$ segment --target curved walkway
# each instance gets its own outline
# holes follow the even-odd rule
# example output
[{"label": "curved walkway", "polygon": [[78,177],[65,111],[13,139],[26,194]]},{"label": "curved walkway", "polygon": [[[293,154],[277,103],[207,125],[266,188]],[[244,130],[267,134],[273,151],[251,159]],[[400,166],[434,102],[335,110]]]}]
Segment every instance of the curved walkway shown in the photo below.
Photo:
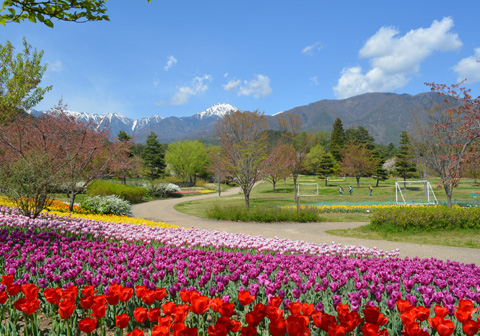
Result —
[{"label": "curved walkway", "polygon": [[[175,210],[174,205],[188,201],[214,197],[218,197],[218,193],[198,196],[191,196],[187,198],[170,199],[153,201],[132,206],[132,212],[135,217],[164,222],[168,224],[175,224],[182,227],[190,228],[207,229],[267,237],[287,238],[293,240],[329,244],[333,242],[344,245],[360,245],[386,251],[400,249],[400,257],[406,257],[435,258],[443,260],[451,260],[463,263],[474,263],[480,266],[480,251],[476,249],[461,248],[385,241],[358,239],[354,238],[334,236],[325,232],[332,229],[342,229],[358,227],[367,224],[358,222],[348,223],[323,222],[315,223],[252,223],[210,220],[186,215]],[[222,193],[222,196],[239,194],[239,188],[234,188]]]}]

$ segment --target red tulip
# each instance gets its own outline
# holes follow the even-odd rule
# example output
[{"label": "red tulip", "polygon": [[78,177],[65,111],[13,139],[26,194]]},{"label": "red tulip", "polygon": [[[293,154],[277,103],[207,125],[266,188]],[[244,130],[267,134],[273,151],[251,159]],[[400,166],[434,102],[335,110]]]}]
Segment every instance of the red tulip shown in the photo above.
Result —
[{"label": "red tulip", "polygon": [[313,320],[315,325],[325,331],[328,331],[330,327],[336,325],[336,318],[333,316],[325,313],[317,312],[312,315]]},{"label": "red tulip", "polygon": [[477,308],[473,308],[473,303],[471,300],[465,299],[460,299],[459,301],[459,305],[457,308],[461,310],[466,311],[473,313],[477,311],[479,309]]},{"label": "red tulip", "polygon": [[185,319],[190,309],[191,308],[187,305],[177,305],[175,308],[174,312],[171,315],[175,323],[176,322],[177,323],[184,322]]},{"label": "red tulip", "polygon": [[309,334],[309,330],[307,327],[309,320],[309,318],[305,316],[299,315],[290,315],[287,319],[286,327],[288,335],[295,336],[307,335]]},{"label": "red tulip", "polygon": [[133,313],[135,320],[139,323],[143,323],[146,321],[147,317],[147,309],[142,307],[136,307]]},{"label": "red tulip", "polygon": [[156,307],[158,308],[150,308],[147,313],[148,318],[150,322],[156,322],[158,319],[161,313],[160,308]]},{"label": "red tulip", "polygon": [[192,299],[190,309],[197,315],[205,313],[209,308],[210,307],[209,302],[210,300],[205,296],[196,296],[196,297]]},{"label": "red tulip", "polygon": [[266,311],[266,316],[272,321],[273,321],[284,318],[283,317],[283,310],[273,306],[267,306]]},{"label": "red tulip", "polygon": [[92,333],[96,328],[97,326],[97,321],[95,318],[91,318],[87,317],[83,319],[78,323],[78,325],[79,329],[84,332],[88,334]]},{"label": "red tulip", "polygon": [[453,322],[449,320],[445,319],[444,319],[441,324],[440,323],[437,327],[437,331],[440,336],[451,336],[455,329],[455,326]]},{"label": "red tulip", "polygon": [[14,275],[10,274],[6,275],[2,275],[2,281],[1,279],[0,284],[2,284],[6,286],[6,287],[10,287],[13,283],[14,279]]},{"label": "red tulip", "polygon": [[63,319],[67,319],[71,317],[74,311],[76,306],[74,301],[70,301],[66,300],[68,301],[60,301],[58,304],[59,309],[58,310],[59,313],[61,318]]},{"label": "red tulip", "polygon": [[22,310],[26,315],[30,315],[36,312],[37,310],[40,306],[40,299],[39,301],[36,297],[35,299],[27,299],[27,303],[26,301],[25,304],[22,305]]},{"label": "red tulip", "polygon": [[8,296],[6,291],[0,291],[0,304],[5,304],[8,299]]},{"label": "red tulip", "polygon": [[44,290],[43,294],[46,300],[51,304],[57,304],[58,302],[61,298],[61,288],[56,289],[52,288],[48,288]]},{"label": "red tulip", "polygon": [[219,312],[220,309],[223,304],[223,300],[220,298],[218,297],[214,297],[216,298],[210,300],[210,306],[214,312]]},{"label": "red tulip", "polygon": [[154,336],[169,336],[169,328],[167,327],[160,326],[157,326],[153,327],[151,335]]},{"label": "red tulip", "polygon": [[170,315],[174,312],[176,305],[175,303],[171,302],[167,302],[163,304],[162,307],[163,310],[166,315]]},{"label": "red tulip", "polygon": [[21,290],[21,289],[20,285],[16,284],[13,284],[7,287],[7,291],[10,296],[16,296]]},{"label": "red tulip", "polygon": [[162,301],[167,295],[165,288],[158,288],[156,289],[155,290],[155,299],[158,301]]},{"label": "red tulip", "polygon": [[223,303],[219,310],[219,313],[223,316],[230,317],[235,313],[234,308],[234,304],[233,302],[231,303]]},{"label": "red tulip", "polygon": [[180,299],[183,301],[181,302],[190,303],[190,299],[192,294],[192,292],[188,290],[181,290],[179,296],[180,294]]},{"label": "red tulip", "polygon": [[398,311],[402,314],[407,311],[411,308],[412,308],[412,306],[409,301],[405,300],[398,299],[396,303]]},{"label": "red tulip", "polygon": [[22,305],[26,303],[27,299],[25,298],[20,298],[16,300],[13,304],[15,309],[19,311],[22,311]]},{"label": "red tulip", "polygon": [[249,292],[247,291],[242,291],[238,293],[238,297],[240,304],[244,306],[248,305],[254,301],[255,300],[255,296],[251,296]]},{"label": "red tulip", "polygon": [[83,309],[86,310],[90,309],[93,304],[94,304],[94,297],[92,296],[85,296],[87,297],[82,297],[80,300],[80,304]]},{"label": "red tulip", "polygon": [[368,305],[364,308],[363,312],[364,316],[366,322],[372,324],[376,324],[380,326],[385,324],[388,322],[388,318],[386,317],[381,313],[380,312],[379,307]]},{"label": "red tulip", "polygon": [[[247,326],[242,328],[241,331],[241,336],[256,336],[257,334],[257,328],[252,326],[253,325],[249,325]],[[215,334],[215,336],[219,335],[217,334]]]},{"label": "red tulip", "polygon": [[121,290],[122,286],[118,284],[111,284],[109,287],[109,292],[113,292],[117,293]]},{"label": "red tulip", "polygon": [[328,335],[331,336],[344,336],[346,335],[346,331],[345,327],[344,327],[340,325],[334,324],[336,325],[331,326],[328,331]]},{"label": "red tulip", "polygon": [[86,297],[91,296],[92,296],[99,290],[95,290],[93,286],[85,286],[81,291],[82,295]]},{"label": "red tulip", "polygon": [[95,303],[95,304],[91,306],[92,312],[90,315],[98,319],[102,318],[105,316],[107,308],[107,305],[103,303],[104,304],[99,303]]},{"label": "red tulip", "polygon": [[77,297],[78,293],[78,288],[75,286],[71,286],[62,291],[62,298],[66,301],[75,301]]},{"label": "red tulip", "polygon": [[479,330],[480,325],[472,320],[467,320],[469,321],[464,321],[463,324],[462,329],[464,333],[468,336],[472,336],[476,334]]},{"label": "red tulip", "polygon": [[142,297],[142,301],[147,305],[151,305],[155,303],[155,291],[151,290],[146,290],[143,295]]},{"label": "red tulip", "polygon": [[36,285],[32,284],[25,284],[21,286],[21,290],[26,298],[29,299],[37,299],[38,297],[38,293],[39,289]]},{"label": "red tulip", "polygon": [[167,327],[169,329],[172,324],[171,318],[170,316],[167,316],[163,317],[159,317],[158,320],[158,325],[163,327]]},{"label": "red tulip", "polygon": [[114,291],[109,291],[105,296],[105,298],[108,304],[114,306],[115,306],[118,304],[119,300],[119,296],[118,292]]},{"label": "red tulip", "polygon": [[269,301],[269,306],[273,306],[278,308],[281,304],[282,300],[280,297],[271,297]]},{"label": "red tulip", "polygon": [[258,326],[262,320],[263,318],[263,317],[259,312],[251,311],[252,312],[248,312],[245,317],[246,321],[249,325],[256,326]]},{"label": "red tulip", "polygon": [[133,296],[133,292],[134,292],[132,288],[124,287],[118,291],[118,293],[120,301],[124,302],[128,302],[131,298]]},{"label": "red tulip", "polygon": [[302,304],[299,302],[290,302],[288,309],[292,315],[295,315],[300,313],[302,309]]},{"label": "red tulip", "polygon": [[286,321],[283,317],[280,319],[272,320],[269,324],[269,330],[272,336],[283,336],[285,335],[287,331],[286,326],[287,326]]},{"label": "red tulip", "polygon": [[434,308],[435,315],[441,318],[444,318],[448,313],[448,308],[436,305]]},{"label": "red tulip", "polygon": [[139,285],[135,286],[135,293],[138,298],[142,298],[144,293],[145,293],[146,289],[146,287],[144,286],[137,286]]},{"label": "red tulip", "polygon": [[302,303],[302,313],[306,316],[311,316],[315,310],[313,303],[309,304]]},{"label": "red tulip", "polygon": [[194,327],[192,328],[185,328],[178,332],[175,336],[197,336],[198,334],[198,328]]},{"label": "red tulip", "polygon": [[[367,322],[361,327],[362,335],[365,336],[377,336],[378,334],[379,329],[379,325],[375,323]],[[366,321],[366,316],[365,319]]]},{"label": "red tulip", "polygon": [[121,329],[123,329],[127,327],[130,319],[129,315],[125,313],[123,313],[123,314],[115,316],[115,322],[117,327]]},{"label": "red tulip", "polygon": [[144,332],[142,330],[135,328],[134,330],[126,334],[128,335],[125,336],[144,336]]},{"label": "red tulip", "polygon": [[429,318],[431,313],[430,309],[420,306],[415,308],[416,315],[416,319],[420,321],[424,321],[428,319]]},{"label": "red tulip", "polygon": [[101,294],[103,295],[98,295],[94,296],[94,304],[103,305],[106,303],[105,295]]},{"label": "red tulip", "polygon": [[172,334],[175,336],[179,336],[182,331],[186,328],[184,323],[183,322],[181,323],[177,323],[172,326]]}]

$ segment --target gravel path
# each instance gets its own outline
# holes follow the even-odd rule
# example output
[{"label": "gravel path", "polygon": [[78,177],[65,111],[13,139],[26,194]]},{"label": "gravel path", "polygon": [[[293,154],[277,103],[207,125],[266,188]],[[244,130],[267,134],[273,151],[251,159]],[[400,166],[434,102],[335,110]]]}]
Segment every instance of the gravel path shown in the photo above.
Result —
[{"label": "gravel path", "polygon": [[[135,217],[159,221],[188,228],[192,227],[202,229],[207,229],[267,237],[287,238],[293,240],[329,244],[333,242],[345,245],[360,245],[386,251],[400,249],[400,257],[406,257],[435,258],[445,260],[451,260],[463,263],[474,263],[480,266],[480,250],[474,249],[418,244],[360,239],[335,236],[324,232],[333,229],[355,228],[367,224],[361,222],[341,223],[331,222],[309,223],[254,223],[219,221],[193,217],[174,210],[174,205],[188,201],[215,197],[219,198],[217,193],[198,196],[191,196],[183,198],[152,201],[132,206],[132,212]],[[234,188],[222,193],[222,196],[239,194],[239,188]]]}]

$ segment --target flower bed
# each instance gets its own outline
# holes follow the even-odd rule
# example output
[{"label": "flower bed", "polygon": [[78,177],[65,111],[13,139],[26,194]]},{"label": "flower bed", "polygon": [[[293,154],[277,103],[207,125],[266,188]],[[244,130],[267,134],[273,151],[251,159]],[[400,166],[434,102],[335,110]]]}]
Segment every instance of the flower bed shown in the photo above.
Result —
[{"label": "flower bed", "polygon": [[[386,204],[382,205],[345,205],[339,204],[337,205],[302,205],[301,208],[303,210],[314,209],[322,213],[344,213],[367,212],[374,212],[378,210],[385,209],[397,209],[401,208],[406,209],[417,208],[434,208],[443,207],[445,206],[431,205],[425,205],[421,204],[409,205]],[[297,210],[297,205],[290,205],[288,206],[281,206],[280,208],[284,209]]]},{"label": "flower bed", "polygon": [[[42,288],[60,287],[65,290],[74,286],[84,288],[91,285],[108,295],[113,284],[121,284],[128,288],[143,286],[152,292],[159,287],[165,288],[172,301],[180,303],[182,290],[197,290],[202,296],[234,298],[241,292],[248,291],[255,299],[257,304],[268,304],[273,297],[278,297],[286,312],[291,302],[303,302],[316,307],[317,311],[333,314],[340,304],[347,304],[352,311],[361,312],[374,302],[381,312],[393,319],[386,327],[397,331],[402,327],[394,309],[399,299],[406,299],[410,305],[420,304],[430,311],[439,305],[444,306],[447,314],[453,315],[461,300],[466,299],[479,303],[480,267],[430,259],[366,258],[360,259],[352,258],[298,254],[272,254],[211,251],[187,248],[163,247],[154,248],[145,244],[139,245],[106,241],[92,241],[79,236],[66,237],[56,232],[39,232],[34,230],[2,229],[0,233],[0,268],[9,274],[15,274],[15,284],[20,286],[32,283]],[[7,289],[5,284],[0,286],[0,291]]]},{"label": "flower bed", "polygon": [[[236,250],[252,250],[260,252],[305,253],[321,255],[335,255],[369,257],[399,256],[399,250],[385,252],[381,250],[372,249],[361,246],[343,246],[339,244],[319,244],[276,238],[257,237],[244,234],[235,234],[211,230],[193,229],[189,230],[169,225],[162,226],[160,222],[155,225],[147,226],[148,221],[138,220],[140,225],[133,225],[121,221],[123,217],[130,222],[134,220],[129,217],[117,216],[72,214],[68,216],[58,216],[54,214],[42,213],[39,218],[33,219],[22,216],[14,209],[6,207],[0,207],[0,227],[55,230],[62,233],[89,235],[96,239],[109,239],[124,240],[128,242],[145,242],[150,243],[155,242],[170,246],[182,246],[219,249],[224,248]],[[112,222],[99,220],[101,218],[111,218]],[[112,224],[114,218],[120,221]]]},{"label": "flower bed", "polygon": [[[448,309],[439,305],[434,307],[434,314],[426,307],[413,305],[405,300],[396,300],[396,309],[385,316],[373,302],[369,302],[362,311],[363,318],[359,312],[351,310],[347,304],[337,304],[333,314],[325,313],[323,307],[310,303],[294,302],[285,302],[279,297],[270,296],[266,304],[257,301],[256,297],[247,291],[241,291],[232,298],[228,296],[211,298],[193,290],[184,290],[179,294],[180,300],[166,301],[170,298],[164,288],[148,289],[143,286],[127,287],[113,284],[102,294],[95,294],[99,291],[90,285],[83,288],[80,297],[78,288],[73,285],[66,288],[46,288],[39,300],[39,288],[34,284],[28,283],[21,286],[14,284],[12,276],[3,276],[1,281],[6,287],[6,291],[0,292],[0,304],[5,305],[8,298],[7,310],[11,322],[0,325],[1,334],[19,333],[19,314],[23,313],[25,334],[38,335],[40,331],[37,314],[42,312],[53,319],[52,330],[58,335],[81,331],[90,334],[97,330],[105,335],[107,329],[119,331],[123,336],[123,329],[127,329],[127,336],[142,336],[146,328],[152,336],[190,336],[201,335],[220,336],[232,333],[244,336],[257,336],[258,332],[268,335],[279,335],[302,336],[325,332],[329,335],[345,335],[349,333],[385,336],[400,333],[405,336],[428,335],[428,329],[442,336],[465,333],[470,336],[478,332],[480,325],[479,317],[475,322],[474,315],[479,308],[473,308],[472,300],[461,300],[454,314],[447,317]],[[2,306],[2,324],[6,306]],[[453,321],[462,326],[456,328]]]},{"label": "flower bed", "polygon": [[204,194],[216,192],[215,190],[187,190],[183,191],[171,192],[171,194],[176,194],[180,195],[187,194]]}]

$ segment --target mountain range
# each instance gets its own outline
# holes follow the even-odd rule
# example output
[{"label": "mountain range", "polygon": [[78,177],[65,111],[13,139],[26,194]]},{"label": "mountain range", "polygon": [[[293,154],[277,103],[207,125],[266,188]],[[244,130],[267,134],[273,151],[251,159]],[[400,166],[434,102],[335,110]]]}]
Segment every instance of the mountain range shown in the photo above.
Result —
[{"label": "mountain range", "polygon": [[[272,116],[265,116],[270,129],[278,129],[277,119],[279,115],[286,113],[298,114],[302,122],[302,131],[331,131],[335,118],[341,118],[345,130],[350,127],[363,126],[375,137],[376,142],[385,144],[392,142],[397,145],[401,131],[410,128],[413,114],[421,114],[437,105],[442,103],[443,98],[434,93],[429,92],[415,95],[388,93],[368,93],[341,100],[322,100],[306,105],[293,108]],[[134,120],[116,113],[102,114],[92,114],[70,111],[68,113],[85,122],[94,121],[99,127],[108,126],[113,137],[121,130],[134,137],[134,142],[145,143],[147,137],[153,130],[158,136],[157,140],[162,143],[168,143],[184,139],[204,139],[213,138],[215,132],[214,128],[215,122],[226,114],[238,109],[229,104],[215,104],[206,110],[196,113],[189,117],[169,117],[165,118],[155,115],[150,117]],[[31,115],[37,116],[49,112],[30,110]]]}]

